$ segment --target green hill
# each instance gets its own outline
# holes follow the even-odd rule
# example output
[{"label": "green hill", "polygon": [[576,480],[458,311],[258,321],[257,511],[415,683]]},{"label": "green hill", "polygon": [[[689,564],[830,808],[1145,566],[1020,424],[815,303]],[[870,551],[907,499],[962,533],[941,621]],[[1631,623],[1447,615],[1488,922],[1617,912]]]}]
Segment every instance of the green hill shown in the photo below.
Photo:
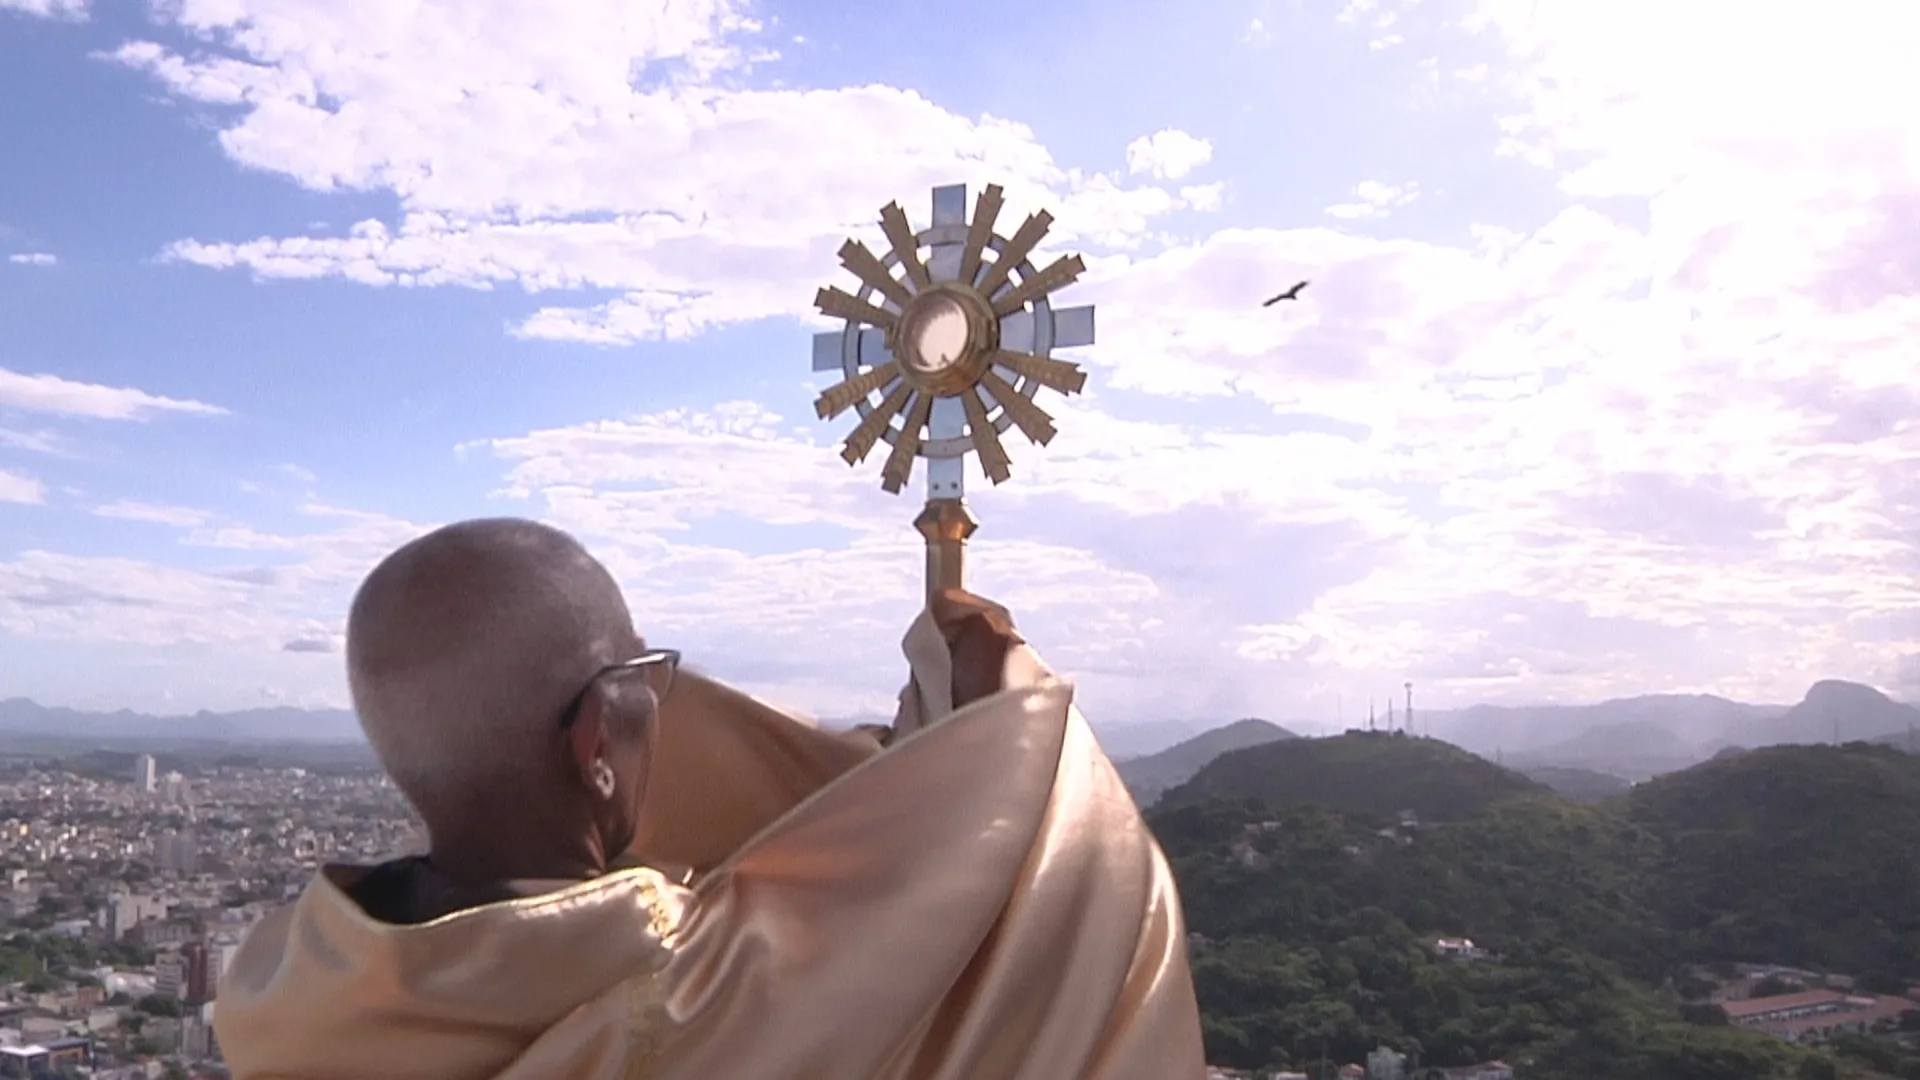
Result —
[{"label": "green hill", "polygon": [[1294,733],[1262,719],[1243,719],[1184,741],[1159,753],[1117,762],[1116,769],[1139,805],[1150,805],[1163,791],[1186,781],[1221,754],[1277,741],[1298,738]]},{"label": "green hill", "polygon": [[1254,798],[1274,806],[1314,805],[1385,820],[1409,810],[1423,821],[1442,822],[1464,818],[1504,798],[1548,792],[1546,787],[1442,741],[1397,733],[1353,732],[1334,737],[1273,742],[1221,755],[1201,769],[1191,780],[1164,793],[1162,803],[1178,806],[1215,798]]},{"label": "green hill", "polygon": [[1888,746],[1911,754],[1920,753],[1920,733],[1913,729],[1907,731],[1881,736],[1870,741],[1877,744]]},{"label": "green hill", "polygon": [[[1335,1062],[1356,1061],[1383,1042],[1426,1066],[1451,1067],[1501,1057],[1541,1080],[1689,1077],[1791,1080],[1806,1053],[1761,1035],[1689,1025],[1648,987],[1659,977],[1668,949],[1643,869],[1658,864],[1660,843],[1609,811],[1547,796],[1507,800],[1460,824],[1418,832],[1409,842],[1381,836],[1374,824],[1315,807],[1270,808],[1250,799],[1155,807],[1149,819],[1173,863],[1192,933],[1194,975],[1212,1061],[1245,1068],[1308,1067],[1324,1051]],[[1474,963],[1440,957],[1434,943],[1442,937],[1467,936],[1494,956]]]},{"label": "green hill", "polygon": [[1565,798],[1584,803],[1598,802],[1624,793],[1633,786],[1629,781],[1617,775],[1581,768],[1550,765],[1522,765],[1517,768],[1526,777],[1550,788]]},{"label": "green hill", "polygon": [[1920,827],[1920,759],[1887,747],[1857,743],[1844,746],[1775,746],[1717,760],[1638,786],[1620,806],[1627,819],[1661,837],[1667,849],[1661,870],[1667,920],[1695,955],[1784,963],[1854,972],[1878,968],[1920,979]]},{"label": "green hill", "polygon": [[[1680,1001],[1689,964],[1728,961],[1780,963],[1851,975],[1919,975],[1920,815],[1920,759],[1879,746],[1773,747],[1718,759],[1585,806],[1481,769],[1488,764],[1428,740],[1349,737],[1270,745],[1227,755],[1148,813],[1181,884],[1210,1051],[1217,1062],[1250,1068],[1305,1067],[1325,1047],[1334,1060],[1353,1061],[1380,1041],[1438,1067],[1501,1056],[1537,1078],[1690,1077],[1762,1080],[1863,1075],[1856,1059],[1830,1057],[1715,1022],[1718,1011]],[[1406,799],[1358,795],[1370,781],[1428,793],[1438,829],[1382,830],[1381,811]],[[1272,798],[1209,797],[1197,789],[1217,765],[1250,760],[1268,763],[1264,778],[1245,763],[1210,783],[1265,790]],[[1436,956],[1435,938],[1465,936],[1493,955],[1467,964]],[[1472,801],[1459,790],[1472,781],[1501,787]],[[1419,784],[1408,773],[1424,765],[1440,778]],[[1899,1074],[1920,1077],[1920,1058],[1912,1059]]]}]

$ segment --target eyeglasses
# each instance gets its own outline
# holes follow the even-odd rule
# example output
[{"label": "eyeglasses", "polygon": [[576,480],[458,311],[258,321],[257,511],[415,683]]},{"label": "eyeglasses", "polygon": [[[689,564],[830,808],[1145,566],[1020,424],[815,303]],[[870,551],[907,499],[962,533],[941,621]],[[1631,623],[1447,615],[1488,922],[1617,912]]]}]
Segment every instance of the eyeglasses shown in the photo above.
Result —
[{"label": "eyeglasses", "polygon": [[560,729],[565,730],[572,726],[588,691],[601,679],[611,674],[637,670],[643,673],[657,700],[664,700],[672,685],[681,657],[680,651],[671,649],[655,649],[618,663],[608,665],[595,672],[569,703],[560,716]]}]

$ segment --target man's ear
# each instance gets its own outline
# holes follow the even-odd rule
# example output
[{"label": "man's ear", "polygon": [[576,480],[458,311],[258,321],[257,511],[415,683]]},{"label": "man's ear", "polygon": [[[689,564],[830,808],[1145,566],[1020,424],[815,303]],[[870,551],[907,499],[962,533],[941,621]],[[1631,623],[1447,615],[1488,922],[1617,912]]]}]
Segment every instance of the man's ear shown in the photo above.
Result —
[{"label": "man's ear", "polygon": [[567,732],[574,769],[584,785],[590,787],[594,784],[593,768],[606,754],[608,711],[609,702],[597,686],[588,688],[581,701],[573,722]]}]

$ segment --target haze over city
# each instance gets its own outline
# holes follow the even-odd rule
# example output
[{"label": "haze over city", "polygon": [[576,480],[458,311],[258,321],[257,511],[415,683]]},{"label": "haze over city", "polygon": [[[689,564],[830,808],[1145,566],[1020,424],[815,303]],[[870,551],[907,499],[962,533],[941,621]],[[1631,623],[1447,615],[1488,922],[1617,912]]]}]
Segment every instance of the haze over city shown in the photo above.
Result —
[{"label": "haze over city", "polygon": [[[617,571],[648,637],[774,700],[833,717],[887,713],[904,671],[896,648],[922,573],[914,490],[895,498],[834,453],[845,426],[812,418],[814,289],[844,281],[833,252],[848,235],[878,243],[877,209],[896,198],[922,224],[931,186],[1005,184],[1009,220],[1045,208],[1059,219],[1044,255],[1082,252],[1090,272],[1059,300],[1098,308],[1086,394],[1049,403],[1061,433],[1049,448],[1013,445],[1013,479],[993,490],[973,472],[976,586],[1013,609],[1101,723],[1248,715],[1353,719],[1412,679],[1423,706],[1566,701],[1684,690],[1789,704],[1829,676],[1919,697],[1920,439],[1912,344],[1920,335],[1919,29],[1873,5],[1535,5],[1502,0],[973,5],[964,32],[926,36],[879,4],[628,3],[379,5],[296,0],[0,1],[0,278],[0,698],[155,713],[346,703],[340,641],[350,591],[381,554],[437,523],[486,513],[537,516],[576,533]],[[1260,304],[1300,278],[1313,282],[1295,302]]]}]

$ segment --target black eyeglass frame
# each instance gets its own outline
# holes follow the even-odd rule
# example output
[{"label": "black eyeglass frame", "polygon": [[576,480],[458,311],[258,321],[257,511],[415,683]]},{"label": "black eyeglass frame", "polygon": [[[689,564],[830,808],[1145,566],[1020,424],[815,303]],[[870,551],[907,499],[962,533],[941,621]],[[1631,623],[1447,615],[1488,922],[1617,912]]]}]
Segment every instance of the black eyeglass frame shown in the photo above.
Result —
[{"label": "black eyeglass frame", "polygon": [[572,699],[560,715],[559,727],[563,731],[570,729],[589,690],[606,676],[627,671],[660,668],[665,670],[660,685],[654,688],[658,699],[664,699],[671,688],[681,659],[681,653],[674,649],[650,649],[632,658],[602,667],[591,676]]}]

